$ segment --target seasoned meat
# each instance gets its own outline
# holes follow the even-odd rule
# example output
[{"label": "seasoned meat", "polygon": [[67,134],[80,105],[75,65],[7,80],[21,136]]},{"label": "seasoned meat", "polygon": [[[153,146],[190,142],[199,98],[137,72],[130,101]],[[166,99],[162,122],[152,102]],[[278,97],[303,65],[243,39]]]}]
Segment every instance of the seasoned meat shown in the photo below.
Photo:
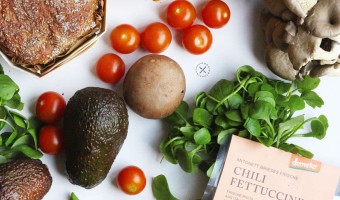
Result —
[{"label": "seasoned meat", "polygon": [[96,26],[95,21],[95,15],[98,8],[98,0],[0,0],[0,49],[7,55],[13,59],[19,64],[26,64],[30,65],[45,64],[59,56],[74,44],[78,39],[86,34]]}]

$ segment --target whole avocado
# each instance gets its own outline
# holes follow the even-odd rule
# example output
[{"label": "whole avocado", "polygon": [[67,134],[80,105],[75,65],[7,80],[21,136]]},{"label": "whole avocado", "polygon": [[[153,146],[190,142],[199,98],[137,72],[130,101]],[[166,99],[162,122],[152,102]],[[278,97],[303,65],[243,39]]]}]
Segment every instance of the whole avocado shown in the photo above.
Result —
[{"label": "whole avocado", "polygon": [[128,114],[125,102],[117,93],[111,90],[97,87],[87,87],[76,92],[70,99],[65,110],[63,123],[64,129],[65,151],[65,162],[66,170],[70,182],[88,189],[95,187],[105,179],[110,169],[112,164],[120,150],[127,135],[128,127]]},{"label": "whole avocado", "polygon": [[46,194],[49,191],[52,184],[52,178],[48,169],[46,165],[39,160],[29,159],[19,159],[0,165],[0,200],[41,200]]}]

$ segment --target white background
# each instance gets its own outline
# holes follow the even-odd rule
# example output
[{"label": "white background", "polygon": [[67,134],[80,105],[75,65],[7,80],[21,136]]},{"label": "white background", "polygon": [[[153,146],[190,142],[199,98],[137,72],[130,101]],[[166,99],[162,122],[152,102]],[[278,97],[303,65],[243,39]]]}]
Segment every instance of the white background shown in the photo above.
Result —
[{"label": "white background", "polygon": [[[157,120],[144,119],[129,110],[129,119],[130,123],[128,136],[106,179],[98,186],[89,190],[73,185],[68,181],[64,172],[63,155],[56,156],[44,155],[42,159],[48,166],[53,178],[52,188],[44,199],[49,200],[57,200],[68,199],[70,193],[74,191],[81,200],[91,200],[96,199],[105,200],[114,199],[119,200],[132,199],[153,199],[151,188],[152,177],[163,174],[167,177],[171,190],[175,196],[182,200],[193,200],[201,197],[208,179],[203,173],[193,174],[188,174],[182,171],[179,166],[170,164],[166,161],[161,162],[162,157],[158,148],[160,141],[167,135],[163,132],[161,122]],[[265,66],[263,59],[263,41],[259,19],[260,12],[263,8],[262,1],[258,0],[227,0],[231,10],[231,19],[226,27],[212,30],[214,41],[211,49],[206,53],[200,56],[188,54],[180,45],[180,32],[171,29],[174,39],[171,45],[163,54],[172,58],[180,64],[186,76],[187,82],[187,91],[184,99],[192,106],[194,95],[203,90],[207,90],[221,78],[234,79],[237,68],[243,65],[250,65],[270,77],[277,78]],[[163,0],[156,2],[149,0],[107,0],[107,32],[93,47],[72,61],[41,78],[9,66],[0,57],[0,61],[5,71],[19,86],[21,95],[26,108],[21,112],[26,116],[33,115],[35,102],[39,95],[47,91],[57,91],[67,100],[78,90],[88,86],[94,86],[108,88],[115,90],[121,94],[122,88],[122,81],[116,85],[112,85],[101,82],[95,75],[94,67],[98,58],[105,53],[117,53],[110,47],[109,36],[112,29],[116,26],[123,23],[129,23],[141,31],[149,22],[164,21],[164,11],[170,1]],[[328,117],[330,126],[326,137],[321,141],[314,139],[306,139],[295,141],[304,147],[314,152],[316,159],[326,163],[340,167],[340,136],[339,132],[340,128],[338,104],[340,97],[340,92],[338,88],[340,84],[340,78],[330,77],[323,77],[317,91],[326,104],[320,109],[308,109],[305,113],[307,117],[317,116],[322,113]],[[115,183],[115,178],[120,169],[129,165],[136,165],[143,169],[147,177],[147,186],[143,192],[135,196],[129,196],[120,192]],[[127,55],[121,55],[128,69],[138,58],[148,53],[140,48],[134,53]],[[201,77],[196,74],[195,69],[198,64],[204,62],[210,66],[210,74],[206,77]],[[199,13],[203,4],[208,0],[191,0]],[[200,13],[195,23],[202,23]]]}]

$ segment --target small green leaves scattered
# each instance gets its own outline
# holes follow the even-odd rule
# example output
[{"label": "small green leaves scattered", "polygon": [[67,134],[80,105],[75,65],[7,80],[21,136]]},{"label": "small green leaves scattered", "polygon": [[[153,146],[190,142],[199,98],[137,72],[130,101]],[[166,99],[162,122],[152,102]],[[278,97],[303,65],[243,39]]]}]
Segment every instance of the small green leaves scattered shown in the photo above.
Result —
[{"label": "small green leaves scattered", "polygon": [[72,192],[70,196],[70,200],[79,200],[77,196],[76,196],[74,192]]},{"label": "small green leaves scattered", "polygon": [[[324,139],[328,126],[328,119],[323,115],[306,119],[304,115],[295,116],[295,112],[304,110],[307,105],[313,108],[321,107],[324,103],[320,96],[313,90],[317,88],[320,82],[320,78],[314,78],[307,76],[302,80],[297,80],[290,82],[270,79],[249,66],[243,66],[238,69],[236,73],[236,81],[232,81],[223,79],[219,81],[207,92],[200,92],[195,97],[195,106],[192,113],[189,113],[189,107],[187,103],[183,102],[174,113],[165,119],[168,125],[169,136],[161,142],[160,147],[165,159],[174,164],[179,164],[184,171],[189,172],[195,172],[199,169],[206,171],[211,168],[214,163],[219,146],[228,140],[232,134],[235,134],[261,143],[267,146],[272,146],[310,158],[313,154],[299,146],[287,143],[288,139],[294,137],[309,137],[319,139]],[[304,132],[305,128],[309,132]]]},{"label": "small green leaves scattered", "polygon": [[37,131],[40,126],[38,120],[34,118],[28,119],[23,116],[14,110],[20,111],[23,107],[24,104],[21,102],[21,98],[19,94],[19,87],[9,76],[5,75],[2,67],[0,64],[0,164],[8,162],[18,157],[28,157],[33,159],[37,159],[42,157],[42,153],[38,150],[37,135]]},{"label": "small green leaves scattered", "polygon": [[156,199],[157,200],[179,200],[171,194],[166,177],[163,175],[158,175],[157,177],[153,178],[152,185],[152,190],[153,194]]}]

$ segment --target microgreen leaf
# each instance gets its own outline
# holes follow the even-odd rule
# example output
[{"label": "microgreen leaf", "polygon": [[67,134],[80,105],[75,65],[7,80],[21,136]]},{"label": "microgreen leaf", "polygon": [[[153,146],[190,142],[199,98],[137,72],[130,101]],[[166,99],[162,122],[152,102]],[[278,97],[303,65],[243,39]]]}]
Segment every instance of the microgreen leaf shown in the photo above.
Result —
[{"label": "microgreen leaf", "polygon": [[309,76],[305,76],[303,80],[297,80],[297,86],[301,94],[302,93],[307,92],[313,90],[318,87],[319,83],[320,83],[320,79],[316,77],[314,78],[313,78]]},{"label": "microgreen leaf", "polygon": [[4,100],[10,100],[13,96],[19,89],[18,85],[8,76],[3,74],[0,74],[0,98]]},{"label": "microgreen leaf", "polygon": [[70,200],[79,200],[77,196],[76,197],[75,193],[72,192],[70,196]]},{"label": "microgreen leaf", "polygon": [[312,158],[313,156],[313,154],[309,151],[297,145],[293,144],[282,143],[279,147],[281,149],[285,151],[290,152],[294,154],[298,154],[304,157],[308,158]]},{"label": "microgreen leaf", "polygon": [[301,96],[306,102],[307,104],[313,108],[318,107],[320,107],[325,104],[324,103],[320,96],[316,93],[313,91],[309,91],[302,93]]},{"label": "microgreen leaf", "polygon": [[243,122],[243,120],[238,110],[230,110],[226,112],[225,115],[228,119],[236,122]]},{"label": "microgreen leaf", "polygon": [[217,140],[217,143],[220,144],[220,145],[225,143],[229,137],[230,135],[235,134],[238,132],[238,129],[234,128],[229,128],[231,129],[224,130],[220,132],[219,132]]},{"label": "microgreen leaf", "polygon": [[225,99],[223,98],[225,97],[232,93],[234,88],[234,84],[233,82],[228,80],[223,79],[219,81],[211,88],[210,92],[209,90],[209,95],[220,101],[221,100]]},{"label": "microgreen leaf", "polygon": [[153,194],[156,199],[157,200],[179,200],[171,194],[167,180],[165,176],[163,175],[158,175],[158,176],[153,178],[152,185],[152,190]]},{"label": "microgreen leaf", "polygon": [[167,122],[171,124],[177,124],[182,125],[186,123],[185,121],[187,117],[189,108],[188,104],[186,102],[182,101],[180,105],[177,108],[174,113],[173,113],[169,116],[164,119]]},{"label": "microgreen leaf", "polygon": [[243,102],[243,98],[240,96],[242,95],[240,95],[236,93],[237,94],[233,94],[232,97],[231,95],[227,101],[228,105],[230,109],[235,109],[239,108],[239,107]]},{"label": "microgreen leaf", "polygon": [[250,134],[256,137],[259,137],[261,133],[261,126],[258,120],[253,118],[248,118],[245,123],[244,126],[248,131]]},{"label": "microgreen leaf", "polygon": [[213,121],[213,117],[207,110],[200,108],[195,108],[193,112],[193,119],[194,123],[202,126],[206,128],[207,128],[211,125]]},{"label": "microgreen leaf", "polygon": [[44,155],[39,151],[34,149],[27,145],[21,145],[17,146],[11,149],[14,151],[20,152],[24,154],[26,156],[33,159],[38,159],[42,157]]},{"label": "microgreen leaf", "polygon": [[292,111],[293,112],[300,110],[303,110],[305,107],[305,103],[303,99],[297,95],[292,95],[288,101],[287,104]]},{"label": "microgreen leaf", "polygon": [[202,128],[200,129],[194,133],[194,141],[199,145],[203,145],[208,144],[211,140],[211,136],[209,130],[206,128]]}]

